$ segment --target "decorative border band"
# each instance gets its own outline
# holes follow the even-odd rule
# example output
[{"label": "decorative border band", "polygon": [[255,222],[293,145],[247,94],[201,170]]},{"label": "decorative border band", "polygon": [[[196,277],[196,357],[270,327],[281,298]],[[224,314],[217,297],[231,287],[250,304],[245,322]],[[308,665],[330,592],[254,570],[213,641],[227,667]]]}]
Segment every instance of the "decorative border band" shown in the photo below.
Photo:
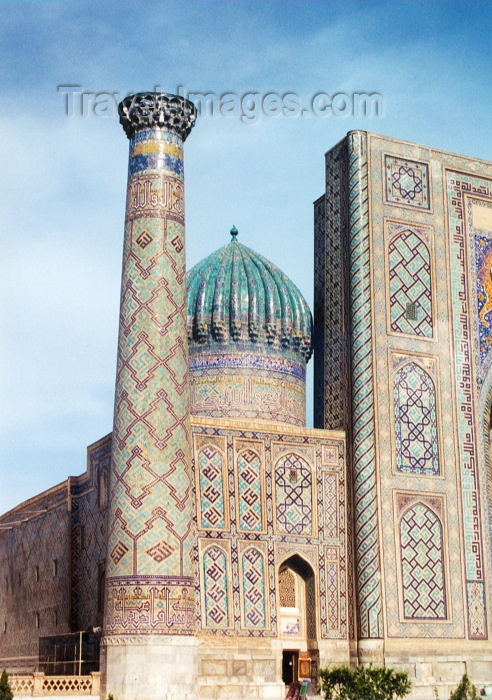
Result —
[{"label": "decorative border band", "polygon": [[375,422],[373,388],[371,282],[369,227],[368,188],[367,138],[365,133],[353,132],[348,135],[349,179],[350,288],[351,312],[352,358],[353,446],[353,461],[355,494],[355,522],[357,557],[358,603],[361,638],[382,638],[382,607],[376,479]]}]

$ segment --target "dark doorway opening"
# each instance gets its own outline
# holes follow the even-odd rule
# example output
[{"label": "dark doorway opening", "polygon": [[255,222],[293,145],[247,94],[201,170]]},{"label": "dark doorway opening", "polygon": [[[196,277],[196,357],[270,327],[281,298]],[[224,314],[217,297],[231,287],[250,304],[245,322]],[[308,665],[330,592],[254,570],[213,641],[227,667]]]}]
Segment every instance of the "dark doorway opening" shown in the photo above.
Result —
[{"label": "dark doorway opening", "polygon": [[298,673],[299,651],[295,650],[283,650],[282,669],[282,679],[285,684],[288,685],[298,680]]}]

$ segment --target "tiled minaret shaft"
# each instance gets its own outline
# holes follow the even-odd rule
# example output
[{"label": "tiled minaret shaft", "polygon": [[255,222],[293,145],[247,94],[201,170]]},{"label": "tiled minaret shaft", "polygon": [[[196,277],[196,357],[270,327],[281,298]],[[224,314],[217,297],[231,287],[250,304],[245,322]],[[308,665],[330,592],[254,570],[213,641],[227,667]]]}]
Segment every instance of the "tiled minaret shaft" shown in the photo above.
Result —
[{"label": "tiled minaret shaft", "polygon": [[[186,315],[183,143],[195,122],[195,106],[182,98],[164,94],[140,93],[124,100],[119,108],[121,122],[130,142],[121,296],[113,440],[110,524],[106,581],[106,612],[104,628],[107,656],[107,691],[120,698],[166,697],[165,688],[170,687],[181,663],[175,652],[181,644],[189,660],[180,680],[190,677],[190,694],[193,690],[193,665],[188,646],[194,646],[194,589],[190,428]],[[148,646],[140,663],[142,644]],[[156,668],[150,658],[154,652]],[[164,665],[165,671],[155,670]]]}]

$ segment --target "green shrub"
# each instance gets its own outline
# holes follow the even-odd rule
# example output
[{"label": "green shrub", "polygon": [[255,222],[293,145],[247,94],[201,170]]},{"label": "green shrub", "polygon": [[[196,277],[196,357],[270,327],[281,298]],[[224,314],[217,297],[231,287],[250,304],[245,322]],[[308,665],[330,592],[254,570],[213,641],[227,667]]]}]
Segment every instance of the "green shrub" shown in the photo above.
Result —
[{"label": "green shrub", "polygon": [[4,669],[1,676],[0,681],[0,700],[13,700],[13,693],[10,685],[8,679],[8,675],[5,669]]},{"label": "green shrub", "polygon": [[347,666],[340,666],[330,669],[320,669],[319,673],[321,681],[321,687],[325,694],[326,700],[349,700],[354,697],[356,688],[355,681],[355,672]]},{"label": "green shrub", "polygon": [[471,682],[465,673],[455,691],[450,694],[450,700],[478,700],[478,696],[476,688]]},{"label": "green shrub", "polygon": [[398,672],[390,668],[371,666],[365,667],[361,666],[351,669],[346,666],[341,666],[330,669],[320,669],[321,686],[328,700],[393,700],[404,697],[410,692],[411,683],[406,672]]}]

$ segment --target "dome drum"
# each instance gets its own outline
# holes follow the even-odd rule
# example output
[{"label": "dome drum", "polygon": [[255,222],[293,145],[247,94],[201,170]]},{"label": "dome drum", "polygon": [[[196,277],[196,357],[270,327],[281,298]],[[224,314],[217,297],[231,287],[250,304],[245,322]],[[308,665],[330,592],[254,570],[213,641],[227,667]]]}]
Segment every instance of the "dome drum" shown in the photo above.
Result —
[{"label": "dome drum", "polygon": [[190,391],[191,411],[193,415],[217,418],[242,418],[280,422],[300,426],[305,425],[305,365],[281,356],[254,355],[250,353],[217,355],[208,353],[193,353],[190,357]]}]

